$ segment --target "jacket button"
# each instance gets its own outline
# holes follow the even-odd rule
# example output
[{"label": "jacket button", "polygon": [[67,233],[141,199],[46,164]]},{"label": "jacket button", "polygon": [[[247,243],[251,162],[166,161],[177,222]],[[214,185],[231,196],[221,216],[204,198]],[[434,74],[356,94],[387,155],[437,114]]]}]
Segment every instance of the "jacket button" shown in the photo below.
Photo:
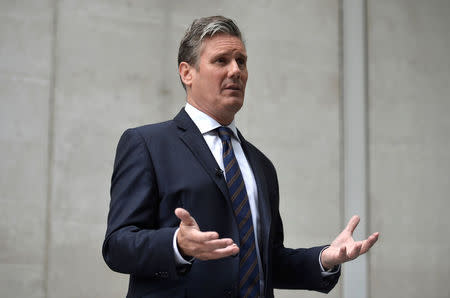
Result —
[{"label": "jacket button", "polygon": [[226,290],[225,293],[225,297],[232,297],[232,291],[228,290]]}]

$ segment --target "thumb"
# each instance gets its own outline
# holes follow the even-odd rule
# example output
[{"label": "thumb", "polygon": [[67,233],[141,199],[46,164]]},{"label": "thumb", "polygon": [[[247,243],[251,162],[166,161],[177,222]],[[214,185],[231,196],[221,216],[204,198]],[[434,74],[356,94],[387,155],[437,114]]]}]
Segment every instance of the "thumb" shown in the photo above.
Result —
[{"label": "thumb", "polygon": [[175,209],[175,215],[181,220],[181,224],[188,226],[197,226],[197,224],[195,220],[190,214],[188,211],[182,208],[179,208]]},{"label": "thumb", "polygon": [[360,217],[356,215],[354,215],[349,221],[347,226],[346,229],[348,231],[352,234],[360,221]]}]

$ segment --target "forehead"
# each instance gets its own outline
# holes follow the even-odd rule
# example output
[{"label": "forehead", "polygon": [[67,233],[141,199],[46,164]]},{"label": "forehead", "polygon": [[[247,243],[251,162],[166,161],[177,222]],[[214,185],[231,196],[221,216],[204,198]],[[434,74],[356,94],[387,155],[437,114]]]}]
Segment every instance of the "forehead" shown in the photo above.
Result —
[{"label": "forehead", "polygon": [[217,34],[212,37],[204,39],[201,46],[200,51],[200,57],[205,56],[209,56],[223,54],[235,54],[242,55],[246,56],[246,51],[245,46],[242,41],[238,37],[227,34]]}]

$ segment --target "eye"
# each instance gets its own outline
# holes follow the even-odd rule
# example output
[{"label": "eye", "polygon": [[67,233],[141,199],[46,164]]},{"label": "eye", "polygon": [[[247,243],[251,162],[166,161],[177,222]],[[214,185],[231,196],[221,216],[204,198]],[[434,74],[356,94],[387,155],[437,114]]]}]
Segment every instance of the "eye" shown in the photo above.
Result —
[{"label": "eye", "polygon": [[226,62],[226,59],[224,57],[220,57],[216,59],[216,63],[223,64],[227,63]]},{"label": "eye", "polygon": [[239,65],[245,66],[246,62],[246,60],[242,58],[239,58],[236,60]]}]

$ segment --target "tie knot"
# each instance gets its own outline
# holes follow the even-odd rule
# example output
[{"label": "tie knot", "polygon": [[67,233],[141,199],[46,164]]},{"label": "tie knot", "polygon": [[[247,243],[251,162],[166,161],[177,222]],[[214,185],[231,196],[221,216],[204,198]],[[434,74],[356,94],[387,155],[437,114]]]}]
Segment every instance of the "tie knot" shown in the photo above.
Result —
[{"label": "tie knot", "polygon": [[230,128],[222,126],[220,127],[217,128],[217,129],[219,137],[222,141],[228,141],[230,140],[233,133]]}]

